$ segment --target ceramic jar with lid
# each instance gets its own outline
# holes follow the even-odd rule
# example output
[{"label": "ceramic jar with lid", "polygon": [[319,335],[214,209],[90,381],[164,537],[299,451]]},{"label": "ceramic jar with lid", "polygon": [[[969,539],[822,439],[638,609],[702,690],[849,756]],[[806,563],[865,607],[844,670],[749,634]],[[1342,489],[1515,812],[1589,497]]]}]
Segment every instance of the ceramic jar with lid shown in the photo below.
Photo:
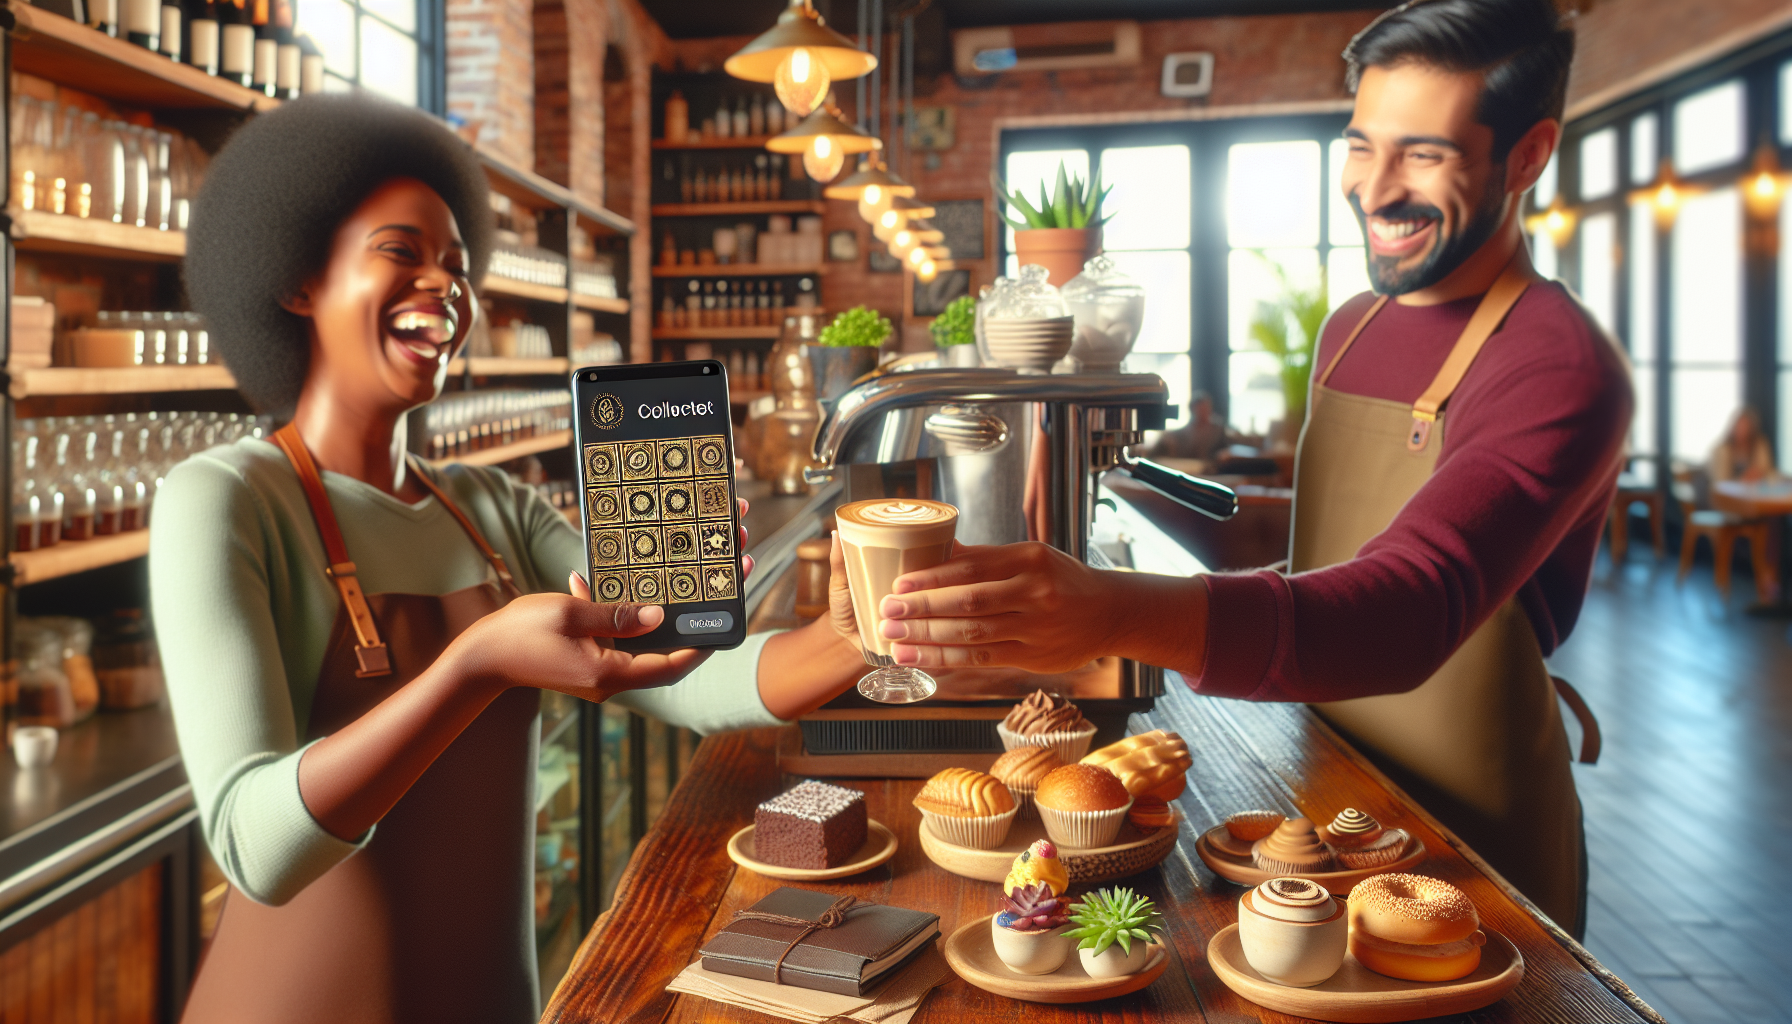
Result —
[{"label": "ceramic jar with lid", "polygon": [[1069,354],[1083,372],[1118,372],[1122,361],[1134,349],[1143,320],[1146,291],[1139,283],[1118,269],[1110,257],[1100,255],[1088,261],[1082,273],[1063,286],[1062,293],[1074,321],[1074,334]]}]

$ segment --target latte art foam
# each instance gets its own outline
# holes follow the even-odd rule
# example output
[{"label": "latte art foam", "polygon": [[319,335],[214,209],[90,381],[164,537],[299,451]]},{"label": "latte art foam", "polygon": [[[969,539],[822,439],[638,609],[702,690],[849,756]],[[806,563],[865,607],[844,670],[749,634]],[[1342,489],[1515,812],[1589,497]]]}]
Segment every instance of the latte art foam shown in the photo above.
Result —
[{"label": "latte art foam", "polygon": [[1332,916],[1334,909],[1331,895],[1323,886],[1305,879],[1290,877],[1271,879],[1259,886],[1254,893],[1254,901],[1257,911],[1265,916],[1288,921],[1320,921]]},{"label": "latte art foam", "polygon": [[958,512],[953,506],[944,503],[921,500],[893,500],[884,502],[857,502],[836,512],[840,517],[875,526],[918,526],[955,520]]}]

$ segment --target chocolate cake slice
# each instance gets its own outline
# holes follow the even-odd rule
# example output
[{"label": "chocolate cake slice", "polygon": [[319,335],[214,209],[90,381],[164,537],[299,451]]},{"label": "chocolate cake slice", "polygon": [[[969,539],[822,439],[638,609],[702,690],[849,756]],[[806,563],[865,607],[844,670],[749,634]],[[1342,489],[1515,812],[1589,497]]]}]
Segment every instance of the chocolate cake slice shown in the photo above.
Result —
[{"label": "chocolate cake slice", "polygon": [[867,836],[867,812],[863,792],[810,779],[757,806],[753,839],[756,859],[783,867],[814,869],[830,868],[844,863],[865,844]]}]

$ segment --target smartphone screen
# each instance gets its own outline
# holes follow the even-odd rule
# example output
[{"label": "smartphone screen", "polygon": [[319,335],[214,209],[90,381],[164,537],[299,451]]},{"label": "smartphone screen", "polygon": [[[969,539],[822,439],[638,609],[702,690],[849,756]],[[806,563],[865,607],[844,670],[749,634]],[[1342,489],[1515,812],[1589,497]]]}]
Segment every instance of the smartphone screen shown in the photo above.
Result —
[{"label": "smartphone screen", "polygon": [[744,640],[746,627],[728,386],[724,366],[716,360],[583,368],[573,373],[574,419],[584,497],[582,517],[593,600],[662,605],[667,617],[653,632],[614,641],[624,651],[664,651],[687,647],[734,647]]}]

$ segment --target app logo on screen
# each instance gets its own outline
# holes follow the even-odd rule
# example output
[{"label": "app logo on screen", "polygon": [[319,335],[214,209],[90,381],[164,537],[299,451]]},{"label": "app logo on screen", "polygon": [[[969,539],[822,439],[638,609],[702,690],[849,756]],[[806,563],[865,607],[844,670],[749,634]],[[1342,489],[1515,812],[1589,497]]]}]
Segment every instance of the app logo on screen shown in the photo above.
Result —
[{"label": "app logo on screen", "polygon": [[625,406],[620,398],[612,394],[604,393],[596,396],[592,403],[591,412],[592,419],[596,427],[602,430],[610,430],[620,425],[625,415]]}]

